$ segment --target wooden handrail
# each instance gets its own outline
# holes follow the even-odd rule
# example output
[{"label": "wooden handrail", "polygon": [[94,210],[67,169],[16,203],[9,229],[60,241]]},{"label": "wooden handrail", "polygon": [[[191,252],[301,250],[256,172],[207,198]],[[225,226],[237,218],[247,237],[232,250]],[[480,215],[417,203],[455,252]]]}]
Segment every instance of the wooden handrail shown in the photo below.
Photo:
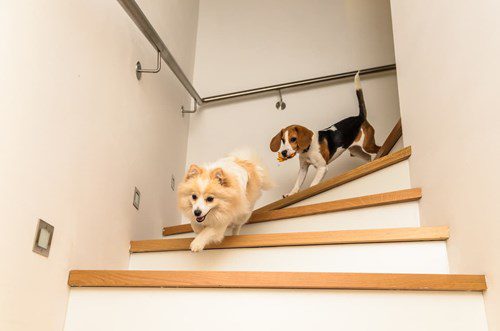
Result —
[{"label": "wooden handrail", "polygon": [[400,118],[385,141],[383,145],[382,145],[374,159],[376,159],[375,160],[384,156],[385,156],[390,153],[390,152],[397,142],[402,136],[402,127],[401,120]]}]

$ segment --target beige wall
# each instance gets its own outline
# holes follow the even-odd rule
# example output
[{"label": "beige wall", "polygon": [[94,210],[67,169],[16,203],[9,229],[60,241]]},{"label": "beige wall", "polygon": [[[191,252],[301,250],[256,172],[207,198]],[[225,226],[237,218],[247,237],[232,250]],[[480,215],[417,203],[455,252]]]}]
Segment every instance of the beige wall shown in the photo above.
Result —
[{"label": "beige wall", "polygon": [[[31,1],[0,1],[0,57],[2,64],[0,79],[0,167],[1,209],[0,255],[2,263],[0,275],[0,330],[62,330],[68,291],[66,283],[69,268],[125,268],[128,264],[128,243],[130,239],[159,237],[162,225],[177,219],[174,194],[170,188],[170,175],[183,176],[189,118],[180,117],[179,107],[189,102],[187,95],[167,68],[157,75],[146,76],[138,83],[134,71],[135,62],[140,59],[145,66],[155,66],[155,52],[116,1],[29,0]],[[198,5],[196,0],[143,1],[139,2],[167,40],[182,67],[192,76]],[[42,218],[55,226],[55,235],[49,259],[31,253],[37,218]],[[142,191],[141,209],[137,211],[131,206],[134,185]]]},{"label": "beige wall", "polygon": [[[201,0],[200,5],[195,70],[195,84],[202,96],[206,96],[374,66],[394,63],[393,38],[391,28],[389,0],[362,0],[322,1],[298,0],[253,1]],[[263,196],[259,204],[275,200],[292,188],[298,171],[298,158],[278,165],[275,154],[269,150],[269,140],[283,127],[295,123],[304,125],[315,130],[323,129],[344,118],[359,113],[352,80],[315,88],[283,92],[287,107],[285,111],[276,111],[275,106],[277,95],[269,95],[205,107],[197,114],[191,116],[187,163],[202,162],[218,158],[235,148],[248,147],[258,152],[268,166],[277,184],[276,188]],[[363,78],[363,82],[369,117],[376,130],[377,141],[381,144],[399,118],[397,90],[395,72]],[[346,154],[332,164],[328,176],[339,174],[364,162],[351,158]],[[313,176],[311,170],[306,185]]]},{"label": "beige wall", "polygon": [[421,202],[421,218],[425,225],[449,224],[451,228],[451,238],[448,243],[451,271],[461,273],[486,273],[489,289],[485,295],[490,330],[500,330],[500,214],[498,210],[500,179],[498,172],[500,161],[500,113],[497,101],[499,92],[498,79],[500,72],[500,22],[498,18],[500,11],[500,2],[493,0],[475,1],[414,1],[392,0],[392,9],[400,98],[403,121],[405,143],[412,146],[414,151],[410,161],[413,186],[422,186],[424,197]]}]

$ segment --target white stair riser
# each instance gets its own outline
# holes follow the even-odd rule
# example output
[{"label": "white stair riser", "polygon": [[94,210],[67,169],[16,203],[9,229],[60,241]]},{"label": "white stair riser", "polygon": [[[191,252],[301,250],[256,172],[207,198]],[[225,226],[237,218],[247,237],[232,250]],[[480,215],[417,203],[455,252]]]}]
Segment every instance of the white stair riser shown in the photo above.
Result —
[{"label": "white stair riser", "polygon": [[391,166],[337,187],[294,204],[290,206],[301,206],[315,203],[333,201],[331,200],[345,199],[354,197],[394,191],[412,188],[411,185],[409,171],[409,161],[406,160]]},{"label": "white stair riser", "polygon": [[234,289],[104,289],[71,289],[65,331],[94,331],[181,330],[185,331],[212,330],[224,331],[287,330],[293,331],[314,330],[385,331],[420,331],[424,330],[483,331],[487,330],[482,294],[473,292],[456,292],[356,291],[308,290],[256,290]]},{"label": "white stair riser", "polygon": [[344,272],[399,273],[449,273],[445,242],[439,242],[421,242],[364,244],[301,246],[207,250],[200,253],[193,253],[189,251],[179,251],[148,253],[138,253],[132,254],[130,262],[130,269],[135,270],[216,270],[239,271],[267,271]]},{"label": "white stair riser", "polygon": [[[247,224],[242,227],[240,234],[254,234],[277,233],[328,231],[362,229],[390,228],[411,227],[420,227],[418,202],[403,203],[345,211],[308,216],[251,224]],[[193,237],[194,233],[176,234],[164,238],[180,238]]]}]

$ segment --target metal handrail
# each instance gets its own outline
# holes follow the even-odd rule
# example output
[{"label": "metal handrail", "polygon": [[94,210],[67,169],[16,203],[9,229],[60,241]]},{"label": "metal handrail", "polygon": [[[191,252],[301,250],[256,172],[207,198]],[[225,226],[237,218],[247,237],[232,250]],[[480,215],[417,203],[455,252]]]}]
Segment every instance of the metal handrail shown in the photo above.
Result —
[{"label": "metal handrail", "polygon": [[169,50],[136,2],[135,0],[117,0],[119,2],[127,13],[144,35],[161,55],[162,58],[170,68],[190,95],[194,98],[199,105],[203,104],[202,99],[193,86],[178,64]]},{"label": "metal handrail", "polygon": [[[349,77],[354,77],[358,71],[356,70],[347,72],[313,78],[301,80],[278,84],[257,88],[240,91],[207,97],[202,99],[203,103],[207,103],[251,95],[260,94],[287,89],[310,85],[348,78]],[[361,76],[362,75],[382,72],[396,69],[396,64],[391,64],[389,65],[375,67],[359,70]]]},{"label": "metal handrail", "polygon": [[[358,70],[301,80],[295,81],[239,91],[201,98],[196,90],[178,64],[169,50],[138,5],[135,0],[117,0],[144,35],[161,55],[162,58],[176,76],[187,91],[199,106],[219,101],[266,93],[305,86],[319,84],[355,76]],[[369,68],[359,70],[361,75],[390,71],[396,69],[396,64],[390,64],[387,65]]]}]

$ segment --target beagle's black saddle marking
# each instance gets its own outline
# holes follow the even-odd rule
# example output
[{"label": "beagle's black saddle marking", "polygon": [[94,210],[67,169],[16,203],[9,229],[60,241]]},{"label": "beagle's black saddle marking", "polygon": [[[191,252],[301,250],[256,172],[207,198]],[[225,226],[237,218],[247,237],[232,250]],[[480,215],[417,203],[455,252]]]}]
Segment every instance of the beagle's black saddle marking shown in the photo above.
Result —
[{"label": "beagle's black saddle marking", "polygon": [[363,123],[366,119],[366,109],[362,90],[356,90],[356,94],[358,99],[359,109],[359,115],[346,118],[325,129],[318,131],[318,142],[321,143],[325,139],[327,140],[330,157],[334,155],[338,148],[348,149],[351,146],[359,132]]}]

